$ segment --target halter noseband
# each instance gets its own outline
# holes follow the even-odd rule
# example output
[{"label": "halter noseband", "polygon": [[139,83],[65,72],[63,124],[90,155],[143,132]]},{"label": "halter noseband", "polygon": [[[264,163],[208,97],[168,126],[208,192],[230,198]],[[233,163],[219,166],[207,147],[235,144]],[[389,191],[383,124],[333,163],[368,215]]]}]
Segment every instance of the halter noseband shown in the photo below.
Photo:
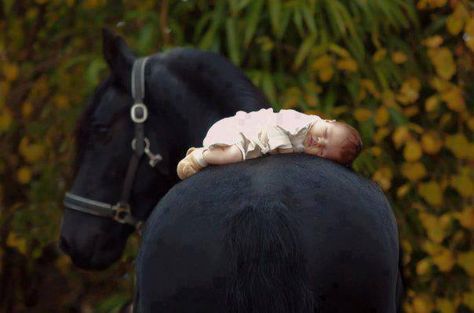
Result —
[{"label": "halter noseband", "polygon": [[134,103],[130,111],[130,117],[135,126],[134,137],[131,143],[131,147],[134,152],[129,163],[120,199],[115,205],[98,201],[77,195],[71,192],[67,192],[63,202],[66,208],[67,208],[94,215],[111,218],[119,223],[132,225],[137,229],[141,228],[142,222],[133,216],[129,204],[134,180],[142,155],[146,154],[149,159],[149,164],[152,168],[162,159],[162,155],[150,153],[150,140],[144,136],[144,123],[148,117],[148,111],[146,106],[143,102],[145,95],[145,67],[148,57],[136,59],[133,65],[131,76],[131,90]]}]

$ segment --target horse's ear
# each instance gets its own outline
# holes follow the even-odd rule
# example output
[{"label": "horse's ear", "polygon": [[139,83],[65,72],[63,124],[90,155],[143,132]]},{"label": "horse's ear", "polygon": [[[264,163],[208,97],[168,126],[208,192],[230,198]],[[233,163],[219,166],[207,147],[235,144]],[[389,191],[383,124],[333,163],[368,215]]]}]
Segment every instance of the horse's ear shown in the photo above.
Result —
[{"label": "horse's ear", "polygon": [[135,57],[134,55],[127,45],[124,39],[108,28],[103,28],[102,32],[103,34],[103,53],[104,57],[107,62],[113,76],[116,80],[126,91],[130,91],[130,79],[131,71]]}]

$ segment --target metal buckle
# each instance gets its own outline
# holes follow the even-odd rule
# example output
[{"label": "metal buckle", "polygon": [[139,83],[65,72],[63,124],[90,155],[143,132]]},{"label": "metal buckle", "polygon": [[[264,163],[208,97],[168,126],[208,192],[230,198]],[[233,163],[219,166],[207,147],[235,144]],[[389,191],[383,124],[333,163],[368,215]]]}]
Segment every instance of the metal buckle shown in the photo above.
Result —
[{"label": "metal buckle", "polygon": [[[148,111],[146,106],[142,103],[135,103],[131,108],[130,114],[131,116],[132,121],[136,123],[142,123],[146,121],[148,116]],[[141,109],[142,110],[141,115],[139,111],[137,110]]]},{"label": "metal buckle", "polygon": [[130,206],[128,204],[119,202],[112,208],[114,213],[113,218],[116,221],[123,224],[127,224],[128,223],[127,219],[131,214]]},{"label": "metal buckle", "polygon": [[[148,138],[146,136],[144,139],[144,150],[149,150],[150,146],[150,142]],[[137,150],[136,149],[136,138],[134,138],[133,140],[132,138],[131,146],[133,151]]]}]

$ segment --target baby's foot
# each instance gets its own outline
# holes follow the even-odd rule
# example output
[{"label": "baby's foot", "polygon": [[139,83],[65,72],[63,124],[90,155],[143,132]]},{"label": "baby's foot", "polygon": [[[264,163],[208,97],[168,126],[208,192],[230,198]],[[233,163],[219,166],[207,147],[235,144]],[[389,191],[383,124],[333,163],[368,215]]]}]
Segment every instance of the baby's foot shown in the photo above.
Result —
[{"label": "baby's foot", "polygon": [[204,159],[202,155],[204,148],[199,148],[191,147],[187,152],[186,157],[179,162],[177,166],[177,172],[179,179],[183,180],[193,175],[208,165]]}]

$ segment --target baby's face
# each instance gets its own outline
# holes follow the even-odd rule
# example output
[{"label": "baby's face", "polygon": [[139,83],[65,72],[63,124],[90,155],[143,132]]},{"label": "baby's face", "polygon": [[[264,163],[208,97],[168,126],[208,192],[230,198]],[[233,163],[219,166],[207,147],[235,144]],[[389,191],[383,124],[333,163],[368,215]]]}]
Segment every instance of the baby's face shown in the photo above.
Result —
[{"label": "baby's face", "polygon": [[341,145],[347,135],[346,131],[343,127],[339,126],[331,121],[325,120],[320,120],[313,125],[307,135],[303,143],[304,145],[304,152],[308,154],[315,155],[336,161],[340,158]]}]

